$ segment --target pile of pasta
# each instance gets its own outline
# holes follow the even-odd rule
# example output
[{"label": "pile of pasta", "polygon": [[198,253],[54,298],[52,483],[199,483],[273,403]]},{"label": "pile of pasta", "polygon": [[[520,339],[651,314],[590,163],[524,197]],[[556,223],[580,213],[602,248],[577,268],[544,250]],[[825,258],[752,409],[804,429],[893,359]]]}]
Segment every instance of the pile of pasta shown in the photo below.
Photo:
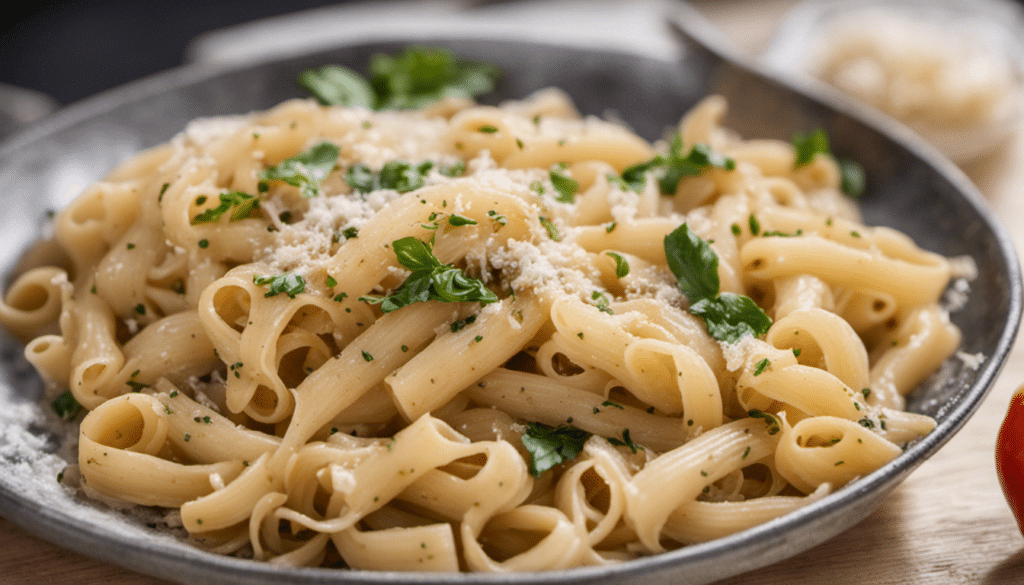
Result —
[{"label": "pile of pasta", "polygon": [[[262,113],[196,121],[173,140],[130,159],[76,198],[52,223],[62,255],[19,276],[7,293],[0,320],[27,341],[26,355],[55,393],[65,390],[85,409],[78,444],[79,488],[102,501],[164,508],[199,547],[280,564],[419,571],[538,571],[617,562],[735,533],[807,505],[896,458],[903,444],[934,429],[932,418],[903,411],[904,396],[956,350],[960,334],[938,302],[951,277],[951,263],[891,229],[860,225],[855,205],[841,193],[837,161],[822,152],[800,165],[789,142],[742,139],[720,125],[727,106],[719,96],[706,98],[673,129],[685,154],[699,146],[731,161],[685,174],[667,195],[651,176],[637,188],[622,181],[622,171],[664,153],[669,143],[649,143],[617,123],[579,115],[564,93],[547,90],[494,108],[453,99],[416,111],[374,111],[293,100]],[[716,253],[721,291],[750,296],[773,321],[768,333],[727,342],[711,337],[667,265],[664,238],[684,224]],[[418,274],[401,261],[398,241],[419,240],[446,274],[484,284],[494,302],[423,298],[386,312],[382,301]],[[266,173],[325,143],[337,149],[337,161],[310,182]],[[578,440],[536,449],[537,429]],[[404,161],[397,184],[379,178],[393,161]]]}]

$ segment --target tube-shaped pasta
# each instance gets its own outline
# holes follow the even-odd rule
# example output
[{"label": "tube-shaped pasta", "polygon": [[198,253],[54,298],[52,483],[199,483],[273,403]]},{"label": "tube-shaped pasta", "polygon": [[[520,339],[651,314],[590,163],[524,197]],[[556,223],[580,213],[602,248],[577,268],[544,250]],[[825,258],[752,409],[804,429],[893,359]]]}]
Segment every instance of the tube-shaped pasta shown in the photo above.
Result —
[{"label": "tube-shaped pasta", "polygon": [[[341,565],[360,570],[508,573],[616,563],[672,547],[724,537],[798,509],[883,466],[936,425],[928,416],[900,411],[907,394],[956,350],[960,334],[938,301],[950,278],[952,264],[895,230],[861,225],[855,205],[841,194],[836,160],[819,153],[805,162],[786,141],[742,139],[722,125],[727,103],[716,95],[700,102],[665,140],[652,144],[616,122],[580,115],[563,91],[544,90],[526,99],[486,107],[456,95],[416,110],[376,110],[291,100],[265,112],[194,122],[167,144],[129,159],[55,217],[53,240],[24,258],[0,308],[0,325],[26,341],[26,357],[43,377],[56,413],[70,419],[83,406],[77,450],[83,493],[105,501],[175,508],[192,542],[223,555],[250,550],[253,558],[282,566]],[[720,318],[741,332],[753,310],[742,294],[775,320],[765,335],[722,340]],[[684,223],[704,244],[669,239]],[[725,299],[736,300],[719,317],[706,310]]]}]

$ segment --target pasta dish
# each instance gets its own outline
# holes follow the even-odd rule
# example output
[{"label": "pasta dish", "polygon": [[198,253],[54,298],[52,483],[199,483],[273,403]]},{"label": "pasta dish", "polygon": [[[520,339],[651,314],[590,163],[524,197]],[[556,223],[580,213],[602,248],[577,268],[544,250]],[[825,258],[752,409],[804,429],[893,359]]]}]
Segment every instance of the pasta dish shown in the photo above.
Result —
[{"label": "pasta dish", "polygon": [[70,419],[80,405],[77,489],[109,504],[161,507],[198,547],[291,566],[310,565],[401,571],[538,571],[617,562],[735,533],[807,505],[897,457],[903,444],[934,429],[932,418],[903,411],[904,396],[956,350],[960,334],[938,302],[952,275],[951,263],[892,229],[862,225],[854,200],[842,193],[846,171],[813,133],[794,143],[741,138],[721,125],[727,103],[714,95],[699,103],[662,142],[651,144],[617,123],[580,115],[564,93],[551,89],[493,107],[452,96],[416,109],[375,109],[294,99],[263,113],[197,120],[169,142],[127,160],[56,215],[52,229],[63,254],[16,277],[0,310],[5,328],[26,341],[26,355],[52,390],[53,405]]}]

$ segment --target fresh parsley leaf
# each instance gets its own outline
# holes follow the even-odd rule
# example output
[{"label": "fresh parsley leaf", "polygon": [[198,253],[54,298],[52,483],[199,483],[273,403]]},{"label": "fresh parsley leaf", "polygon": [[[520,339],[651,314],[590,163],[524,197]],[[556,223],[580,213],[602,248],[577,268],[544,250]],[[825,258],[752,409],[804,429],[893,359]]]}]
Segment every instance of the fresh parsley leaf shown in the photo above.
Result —
[{"label": "fresh parsley leaf", "polygon": [[290,273],[272,276],[266,275],[253,275],[253,282],[258,286],[268,286],[268,291],[264,296],[268,298],[282,293],[287,294],[290,298],[294,298],[298,294],[304,292],[305,288],[305,282],[302,276]]},{"label": "fresh parsley leaf", "polygon": [[771,324],[771,319],[748,297],[726,292],[713,299],[705,299],[690,306],[690,312],[704,319],[710,335],[717,340],[735,343],[745,336],[750,335],[757,337],[766,333]]},{"label": "fresh parsley leaf", "polygon": [[841,190],[847,195],[854,198],[860,197],[864,192],[866,185],[866,175],[862,166],[858,163],[852,160],[843,158],[837,158],[841,176]]},{"label": "fresh parsley leaf", "polygon": [[711,336],[720,341],[736,343],[745,335],[759,336],[766,333],[771,324],[771,319],[748,297],[731,293],[719,293],[718,258],[708,244],[689,230],[685,223],[664,238],[664,247],[668,266],[677,279],[677,286],[691,302],[690,312],[704,320]]},{"label": "fresh parsley leaf", "polygon": [[666,259],[671,272],[676,276],[680,290],[693,303],[706,299],[711,299],[718,295],[720,284],[718,272],[718,257],[708,244],[689,229],[685,223],[664,238],[664,244]]},{"label": "fresh parsley leaf", "polygon": [[460,160],[450,165],[439,165],[439,173],[447,177],[456,177],[464,175],[466,171],[466,163]]},{"label": "fresh parsley leaf", "polygon": [[126,381],[126,385],[132,389],[132,392],[140,392],[144,389],[150,387],[150,385],[142,382],[137,381],[137,377],[141,372],[140,370],[136,370],[131,374],[130,378]]},{"label": "fresh parsley leaf", "polygon": [[332,64],[316,69],[305,70],[298,76],[298,83],[313,94],[322,104],[348,107],[355,106],[373,108],[376,102],[376,97],[372,88],[365,78],[351,69],[338,65]]},{"label": "fresh parsley leaf", "polygon": [[385,163],[380,174],[380,186],[385,189],[392,189],[402,193],[421,188],[424,184],[424,178],[433,166],[432,161],[427,161],[415,166],[405,161],[396,160]]},{"label": "fresh parsley leaf", "polygon": [[343,106],[361,106],[375,109],[400,108],[419,108],[447,97],[473,98],[493,90],[499,71],[495,66],[456,58],[452,52],[443,48],[413,47],[396,56],[376,54],[371,57],[369,80],[347,67],[334,64],[301,72],[298,83],[313,94],[322,104]]},{"label": "fresh parsley leaf", "polygon": [[622,278],[628,275],[630,271],[630,267],[628,261],[626,260],[618,253],[609,251],[605,254],[614,260],[616,265],[615,270],[615,274],[617,278]]},{"label": "fresh parsley leaf", "polygon": [[435,257],[429,244],[411,236],[392,242],[392,248],[400,264],[412,272],[406,281],[390,294],[382,297],[364,296],[360,300],[374,304],[380,304],[383,312],[390,312],[417,302],[425,302],[431,300],[446,302],[480,302],[485,304],[499,301],[498,297],[484,285],[482,281],[467,276],[457,267],[443,264]]},{"label": "fresh parsley leaf", "polygon": [[467,217],[457,214],[451,214],[448,218],[448,222],[451,226],[456,227],[471,225],[477,225],[477,221]]},{"label": "fresh parsley leaf", "polygon": [[779,419],[775,415],[758,410],[757,409],[748,411],[748,416],[752,418],[763,418],[768,427],[768,435],[776,435],[781,429],[781,424]]},{"label": "fresh parsley leaf", "polygon": [[559,194],[556,198],[556,201],[571,204],[575,203],[575,195],[579,187],[579,183],[574,179],[564,173],[565,169],[564,165],[556,165],[550,169],[549,174],[550,179],[555,190]]},{"label": "fresh parsley leaf", "polygon": [[591,300],[596,301],[596,307],[599,311],[604,312],[610,315],[614,314],[612,309],[610,307],[610,302],[607,296],[599,291],[596,290],[591,293]]},{"label": "fresh parsley leaf", "polygon": [[631,438],[629,429],[624,429],[622,433],[622,439],[612,438],[607,439],[613,446],[624,446],[629,447],[634,454],[645,448],[633,442]]},{"label": "fresh parsley leaf", "polygon": [[768,358],[764,358],[755,364],[755,368],[753,374],[756,377],[763,373],[765,369],[769,368],[771,363]]},{"label": "fresh parsley leaf", "polygon": [[82,408],[70,390],[66,390],[55,398],[51,403],[51,407],[58,417],[66,421],[72,420],[78,415]]},{"label": "fresh parsley leaf", "polygon": [[372,57],[370,63],[370,83],[376,94],[376,108],[419,108],[447,97],[472,98],[492,91],[499,72],[496,66],[457,58],[450,50],[443,48],[412,47],[395,57],[379,53]]},{"label": "fresh parsley leaf", "polygon": [[354,163],[346,172],[344,176],[345,182],[358,192],[365,193],[372,192],[375,188],[377,181],[375,174],[368,166],[362,163]]},{"label": "fresh parsley leaf", "polygon": [[521,439],[524,446],[531,455],[529,470],[534,477],[538,477],[544,472],[558,465],[575,459],[582,451],[584,445],[592,434],[569,425],[553,427],[539,423],[529,423]]},{"label": "fresh parsley leaf", "polygon": [[839,167],[842,192],[851,197],[857,198],[864,192],[866,185],[866,177],[863,167],[853,160],[837,157],[832,154],[828,137],[823,129],[819,128],[805,134],[795,134],[792,139],[792,144],[795,150],[794,170],[812,162],[815,156],[819,153],[833,158]]},{"label": "fresh parsley leaf", "polygon": [[191,221],[192,225],[203,223],[212,223],[217,221],[230,210],[229,221],[237,221],[247,218],[259,207],[259,199],[252,195],[238,191],[219,194],[220,203],[217,207],[206,209]]},{"label": "fresh parsley leaf", "polygon": [[470,315],[464,319],[460,320],[453,321],[450,325],[450,331],[454,333],[458,331],[475,322],[477,317],[476,315]]},{"label": "fresh parsley leaf", "polygon": [[622,175],[622,181],[628,188],[638,193],[642,191],[646,183],[646,177],[648,172],[654,169],[659,168],[664,166],[666,161],[663,156],[659,155],[648,161],[633,165],[623,170]]},{"label": "fresh parsley leaf", "polygon": [[828,137],[823,129],[819,128],[806,134],[795,134],[792,138],[791,142],[795,150],[795,156],[794,168],[798,168],[812,162],[816,154],[820,153],[827,155],[831,155],[830,147]]},{"label": "fresh parsley leaf", "polygon": [[550,238],[555,241],[561,241],[562,237],[556,225],[549,219],[543,216],[539,216],[539,221],[544,228],[546,229]]},{"label": "fresh parsley leaf", "polygon": [[658,182],[660,193],[667,195],[674,194],[682,177],[699,175],[707,168],[718,167],[733,171],[735,167],[735,160],[716,153],[709,145],[701,143],[693,146],[689,153],[684,153],[681,135],[677,133],[670,144],[670,151],[667,157],[659,155],[647,161],[633,165],[625,169],[622,174],[622,181],[636,192],[640,192],[646,183],[647,174],[652,173]]},{"label": "fresh parsley leaf", "polygon": [[682,177],[699,175],[704,169],[715,166],[729,170],[735,169],[735,161],[714,152],[708,144],[695,144],[687,155],[682,156],[682,142],[681,135],[677,134],[670,147],[670,152],[664,173],[658,180],[661,193],[669,195],[674,194]]},{"label": "fresh parsley leaf", "polygon": [[406,161],[396,160],[385,163],[379,173],[374,173],[366,164],[358,163],[350,166],[343,179],[358,192],[367,193],[380,189],[389,189],[404,193],[420,188],[424,185],[424,179],[429,172],[434,163],[428,160],[415,166]]},{"label": "fresh parsley leaf", "polygon": [[281,161],[278,165],[260,171],[259,178],[264,181],[271,180],[281,180],[288,184],[299,188],[303,197],[309,198],[318,196],[320,192],[320,185],[334,168],[337,162],[340,151],[338,146],[329,142],[321,142],[308,150],[288,159]]}]

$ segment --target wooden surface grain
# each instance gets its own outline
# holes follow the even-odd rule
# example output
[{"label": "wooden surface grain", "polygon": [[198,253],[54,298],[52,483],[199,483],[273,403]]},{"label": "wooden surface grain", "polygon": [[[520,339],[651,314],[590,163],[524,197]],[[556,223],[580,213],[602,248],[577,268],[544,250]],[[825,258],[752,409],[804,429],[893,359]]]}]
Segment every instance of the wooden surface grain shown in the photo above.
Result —
[{"label": "wooden surface grain", "polygon": [[[1024,381],[1024,345],[1018,342],[988,398],[969,422],[938,454],[919,467],[868,519],[834,539],[782,563],[724,581],[720,585],[776,585],[963,584],[1004,585],[1024,583],[1024,541],[1001,494],[995,471],[993,453],[995,437],[1013,391]],[[0,583],[46,584],[73,580],[84,585],[167,585],[165,581],[95,561],[34,537],[0,518]],[[1024,125],[1004,148],[994,155],[964,168],[1010,231],[1020,252],[1024,248]],[[694,3],[742,50],[759,51],[767,41],[775,23],[792,2],[787,0],[767,4],[750,0],[735,0],[728,2],[699,1]]]}]

